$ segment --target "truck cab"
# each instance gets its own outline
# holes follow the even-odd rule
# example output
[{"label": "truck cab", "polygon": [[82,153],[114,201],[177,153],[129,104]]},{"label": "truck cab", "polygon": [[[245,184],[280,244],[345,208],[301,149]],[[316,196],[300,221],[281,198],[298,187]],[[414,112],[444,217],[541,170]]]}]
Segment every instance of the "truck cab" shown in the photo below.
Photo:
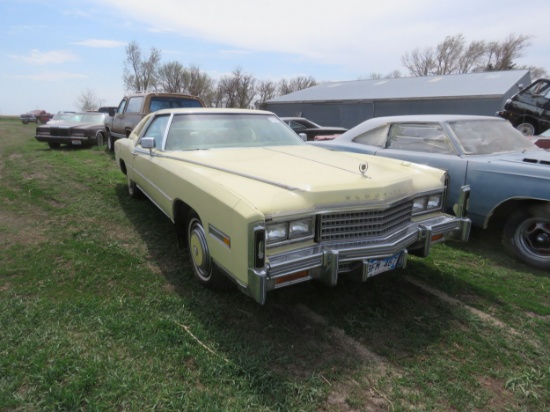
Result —
[{"label": "truck cab", "polygon": [[110,121],[106,126],[108,136],[107,143],[109,151],[114,151],[114,142],[118,139],[129,136],[134,127],[148,114],[162,109],[173,108],[205,107],[204,103],[199,97],[185,94],[173,93],[139,93],[123,97]]}]

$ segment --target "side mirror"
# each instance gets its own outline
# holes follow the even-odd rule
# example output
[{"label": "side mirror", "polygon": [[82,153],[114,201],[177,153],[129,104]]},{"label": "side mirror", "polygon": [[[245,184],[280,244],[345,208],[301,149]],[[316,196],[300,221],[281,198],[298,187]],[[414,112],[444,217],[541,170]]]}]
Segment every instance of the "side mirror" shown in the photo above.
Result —
[{"label": "side mirror", "polygon": [[140,146],[144,149],[149,149],[151,156],[153,153],[152,151],[155,147],[156,149],[156,143],[155,138],[151,137],[143,137],[140,142]]},{"label": "side mirror", "polygon": [[304,133],[299,133],[298,135],[304,142],[307,141],[307,135]]},{"label": "side mirror", "polygon": [[116,112],[116,110],[112,108],[109,108],[108,110],[108,114],[110,117],[114,117],[114,116]]}]

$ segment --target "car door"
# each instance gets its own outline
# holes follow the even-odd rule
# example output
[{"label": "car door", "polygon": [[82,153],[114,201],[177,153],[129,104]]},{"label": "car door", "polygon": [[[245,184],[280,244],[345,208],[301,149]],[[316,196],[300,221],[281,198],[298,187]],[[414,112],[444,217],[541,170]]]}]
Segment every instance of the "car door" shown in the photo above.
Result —
[{"label": "car door", "polygon": [[125,137],[121,131],[125,130],[124,129],[124,115],[128,101],[126,98],[123,98],[120,103],[113,116],[111,130],[111,134],[118,138]]},{"label": "car door", "polygon": [[[164,158],[158,155],[163,153],[163,147],[171,116],[168,114],[164,115],[155,116],[143,131],[137,145],[135,147],[132,167],[134,171],[134,180],[143,192],[162,210],[168,214],[171,207],[172,200],[167,193],[166,185],[169,180],[166,175],[166,172],[162,165]],[[140,142],[143,137],[151,137],[155,139],[155,149],[151,150],[142,148]]]},{"label": "car door", "polygon": [[442,169],[448,172],[450,179],[449,192],[447,200],[447,212],[451,212],[453,205],[457,203],[460,193],[461,186],[466,185],[468,161],[461,155],[444,127],[439,122],[410,122],[408,123],[393,123],[388,126],[385,147],[376,151],[376,155],[405,160]]}]

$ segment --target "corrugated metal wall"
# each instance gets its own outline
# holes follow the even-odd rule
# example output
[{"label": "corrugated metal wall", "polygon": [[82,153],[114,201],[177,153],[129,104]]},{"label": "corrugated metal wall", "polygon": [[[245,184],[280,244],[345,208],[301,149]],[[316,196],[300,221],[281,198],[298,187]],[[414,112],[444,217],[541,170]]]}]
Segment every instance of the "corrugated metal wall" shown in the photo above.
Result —
[{"label": "corrugated metal wall", "polygon": [[[505,101],[518,91],[517,85],[512,84],[508,90],[504,91],[502,95],[485,96],[430,98],[408,99],[346,101],[340,102],[327,100],[323,101],[289,102],[266,102],[263,107],[267,110],[274,112],[281,117],[298,116],[305,117],[324,126],[335,126],[351,128],[364,121],[373,117],[414,114],[466,114],[495,116],[496,112],[503,109]],[[530,83],[530,75],[528,71],[519,81],[526,86]]]},{"label": "corrugated metal wall", "polygon": [[497,111],[502,109],[506,97],[496,97],[494,98],[452,99],[430,100],[401,100],[346,103],[327,103],[323,102],[313,103],[288,103],[266,104],[266,110],[272,111],[281,117],[296,116],[304,117],[324,126],[336,126],[350,128],[372,117],[415,114],[468,114],[494,116]]}]

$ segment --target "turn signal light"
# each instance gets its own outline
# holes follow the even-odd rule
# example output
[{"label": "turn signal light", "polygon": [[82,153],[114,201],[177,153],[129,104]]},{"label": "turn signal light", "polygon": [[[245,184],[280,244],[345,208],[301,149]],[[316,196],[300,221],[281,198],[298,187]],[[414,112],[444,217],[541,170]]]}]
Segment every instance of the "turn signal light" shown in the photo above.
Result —
[{"label": "turn signal light", "polygon": [[278,285],[296,280],[305,278],[309,277],[309,272],[307,271],[302,271],[276,278],[275,280],[275,284]]}]

